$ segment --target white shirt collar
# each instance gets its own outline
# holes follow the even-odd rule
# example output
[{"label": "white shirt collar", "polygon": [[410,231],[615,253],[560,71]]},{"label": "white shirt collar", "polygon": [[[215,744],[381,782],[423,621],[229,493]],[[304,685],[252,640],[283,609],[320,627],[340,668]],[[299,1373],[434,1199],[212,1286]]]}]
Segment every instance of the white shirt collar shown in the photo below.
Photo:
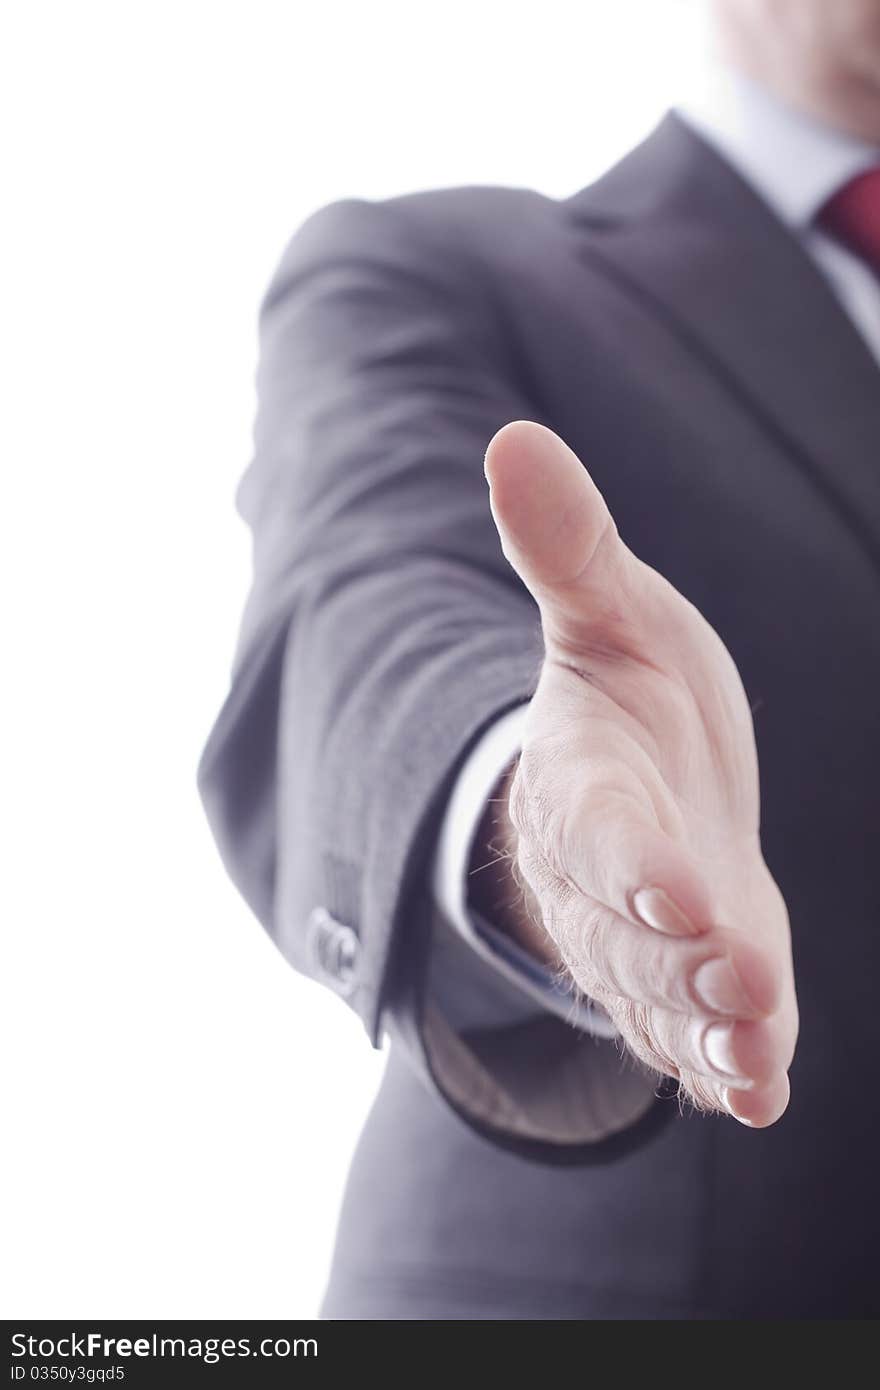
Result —
[{"label": "white shirt collar", "polygon": [[775,211],[782,221],[794,228],[805,229],[829,197],[859,172],[880,163],[880,149],[831,128],[782,104],[758,85],[726,67],[712,65],[706,72],[702,88],[677,106],[678,114],[719,150]]}]

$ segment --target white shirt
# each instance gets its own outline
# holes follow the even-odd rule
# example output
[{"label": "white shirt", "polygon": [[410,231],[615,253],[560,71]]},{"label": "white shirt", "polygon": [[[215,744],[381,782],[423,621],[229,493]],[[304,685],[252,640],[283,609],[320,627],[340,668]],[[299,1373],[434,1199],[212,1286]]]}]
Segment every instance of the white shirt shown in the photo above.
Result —
[{"label": "white shirt", "polygon": [[[816,215],[831,196],[857,174],[880,163],[880,149],[829,128],[786,107],[754,83],[726,68],[708,68],[700,91],[677,107],[678,115],[738,171],[801,242],[816,262],[880,365],[880,281],[870,267],[815,226]],[[437,937],[431,982],[442,995],[441,1004],[458,1026],[514,1022],[546,1007],[599,1036],[612,1036],[613,1028],[601,1009],[573,1007],[571,995],[478,920],[467,902],[467,876],[473,841],[488,799],[519,750],[526,705],[499,718],[472,750],[459,775],[448,806],[435,856],[433,890],[442,920],[455,930]],[[483,968],[472,966],[468,980],[467,951],[480,956]]]}]

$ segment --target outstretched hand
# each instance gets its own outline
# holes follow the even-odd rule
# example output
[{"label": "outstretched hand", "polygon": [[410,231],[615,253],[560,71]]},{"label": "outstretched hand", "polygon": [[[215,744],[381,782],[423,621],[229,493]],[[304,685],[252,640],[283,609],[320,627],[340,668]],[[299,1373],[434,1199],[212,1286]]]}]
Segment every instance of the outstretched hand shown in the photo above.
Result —
[{"label": "outstretched hand", "polygon": [[606,1009],[629,1049],[653,1070],[674,1077],[697,1107],[727,1112],[748,1125],[767,1126],[782,1116],[789,1098],[788,1077],[798,1029],[787,911],[760,852],[758,768],[750,710],[735,664],[719,637],[692,604],[621,542],[609,510],[579,459],[550,429],[519,420],[496,433],[485,456],[492,510],[506,556],[540,606],[545,648],[542,676],[528,711],[523,749],[508,791],[509,841],[527,896],[514,932],[548,960],[562,964],[582,991]]}]

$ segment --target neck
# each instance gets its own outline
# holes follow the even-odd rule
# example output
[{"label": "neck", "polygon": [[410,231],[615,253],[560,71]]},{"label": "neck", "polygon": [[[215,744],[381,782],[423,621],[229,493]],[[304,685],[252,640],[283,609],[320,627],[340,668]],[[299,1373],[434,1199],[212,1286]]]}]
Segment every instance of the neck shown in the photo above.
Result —
[{"label": "neck", "polygon": [[880,89],[854,67],[845,71],[830,64],[825,69],[805,52],[798,52],[791,35],[771,30],[753,7],[730,3],[726,0],[711,0],[707,10],[706,46],[710,62],[719,63],[762,91],[767,98],[821,127],[874,146],[880,146]]}]

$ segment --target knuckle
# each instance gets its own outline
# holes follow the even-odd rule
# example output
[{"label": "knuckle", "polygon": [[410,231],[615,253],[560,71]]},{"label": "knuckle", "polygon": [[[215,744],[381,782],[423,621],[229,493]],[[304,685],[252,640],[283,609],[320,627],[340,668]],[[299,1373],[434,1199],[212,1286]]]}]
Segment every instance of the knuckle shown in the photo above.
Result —
[{"label": "knuckle", "polygon": [[604,994],[608,992],[608,983],[602,968],[602,950],[597,945],[597,937],[601,937],[604,928],[596,909],[565,881],[557,880],[558,888],[556,897],[559,905],[557,945],[569,969],[582,984],[589,980],[591,994],[600,988]]},{"label": "knuckle", "polygon": [[651,958],[648,962],[651,980],[658,997],[668,1005],[674,1007],[685,1005],[690,1009],[689,974],[683,952],[677,949],[682,944],[677,941],[658,940],[650,942]]},{"label": "knuckle", "polygon": [[615,939],[615,924],[613,916],[596,903],[588,899],[581,899],[584,905],[583,922],[583,953],[591,969],[609,993],[627,1000],[628,993],[621,975]]},{"label": "knuckle", "polygon": [[548,797],[541,807],[541,834],[545,852],[554,871],[562,880],[573,882],[572,867],[577,865],[579,856],[577,849],[579,810],[577,803],[563,797]]},{"label": "knuckle", "polygon": [[636,941],[626,924],[620,922],[613,912],[597,906],[594,912],[589,944],[591,961],[609,988],[617,995],[647,1004],[662,1002],[663,994],[658,988],[660,961],[655,944],[650,940]]},{"label": "knuckle", "polygon": [[651,1025],[649,1009],[645,1005],[632,1001],[628,1001],[625,1011],[627,1017],[629,1037],[644,1051],[646,1051],[659,1056],[654,1031]]},{"label": "knuckle", "polygon": [[695,1109],[702,1112],[711,1113],[723,1110],[719,1094],[710,1081],[697,1073],[688,1071],[681,1074],[681,1096]]},{"label": "knuckle", "polygon": [[658,1038],[652,1011],[649,1006],[630,1000],[618,1000],[610,1012],[629,1050],[641,1061],[657,1072],[677,1079],[680,1075],[679,1067]]}]

